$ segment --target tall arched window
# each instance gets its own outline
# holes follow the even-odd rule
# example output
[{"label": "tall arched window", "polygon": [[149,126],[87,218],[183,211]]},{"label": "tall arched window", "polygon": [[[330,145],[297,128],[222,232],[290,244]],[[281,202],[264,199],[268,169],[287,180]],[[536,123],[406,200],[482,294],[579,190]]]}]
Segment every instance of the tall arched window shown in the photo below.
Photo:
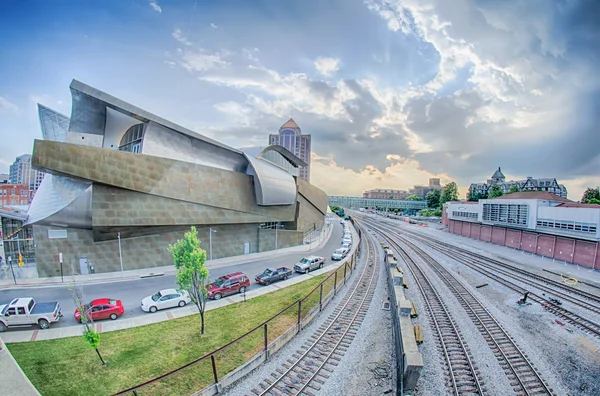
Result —
[{"label": "tall arched window", "polygon": [[290,129],[286,129],[280,132],[280,145],[284,147],[290,151],[290,152],[295,153],[296,143],[296,133],[294,130]]},{"label": "tall arched window", "polygon": [[145,124],[141,123],[133,126],[128,129],[124,135],[120,142],[119,149],[121,151],[126,151],[136,153],[141,153],[142,145],[143,138],[145,130]]}]

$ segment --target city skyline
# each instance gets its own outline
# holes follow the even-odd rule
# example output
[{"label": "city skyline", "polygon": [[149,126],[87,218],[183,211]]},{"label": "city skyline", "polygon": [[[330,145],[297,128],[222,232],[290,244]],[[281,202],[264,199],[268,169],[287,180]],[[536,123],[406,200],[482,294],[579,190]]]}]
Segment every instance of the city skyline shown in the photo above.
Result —
[{"label": "city skyline", "polygon": [[[563,7],[545,2],[526,4],[462,1],[449,8],[441,1],[404,1],[333,2],[331,7],[316,13],[316,2],[263,2],[264,7],[208,5],[193,2],[159,2],[160,13],[145,0],[82,6],[76,2],[12,4],[0,18],[0,33],[12,40],[0,49],[2,59],[13,59],[0,67],[3,76],[11,76],[0,89],[0,173],[6,173],[14,158],[31,152],[33,139],[41,137],[37,103],[69,117],[70,109],[68,82],[77,77],[186,127],[234,147],[263,147],[269,134],[275,133],[290,115],[312,136],[311,182],[333,195],[359,195],[370,189],[407,189],[430,178],[457,182],[462,198],[469,184],[486,179],[490,170],[501,165],[507,180],[523,180],[529,175],[555,177],[568,188],[570,198],[578,200],[585,188],[599,186],[596,124],[599,116],[593,111],[600,95],[600,79],[593,71],[599,55],[594,49],[598,30],[593,21],[598,10],[577,1]],[[285,28],[291,22],[312,27],[300,34]]]}]

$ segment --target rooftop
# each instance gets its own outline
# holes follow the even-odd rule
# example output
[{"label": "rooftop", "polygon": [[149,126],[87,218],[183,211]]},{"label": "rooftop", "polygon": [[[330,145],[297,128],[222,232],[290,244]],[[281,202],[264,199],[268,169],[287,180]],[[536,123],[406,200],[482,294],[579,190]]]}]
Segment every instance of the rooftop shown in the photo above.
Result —
[{"label": "rooftop", "polygon": [[289,120],[280,127],[280,129],[289,128],[291,128],[300,129],[296,122],[292,119],[294,118],[290,118]]},{"label": "rooftop", "polygon": [[600,209],[600,205],[596,204],[579,203],[571,202],[566,202],[558,205],[556,206],[563,207],[582,208],[587,208]]},{"label": "rooftop", "polygon": [[504,195],[493,199],[531,199],[546,200],[564,202],[570,202],[568,203],[574,202],[568,199],[549,192],[541,191],[523,191]]}]

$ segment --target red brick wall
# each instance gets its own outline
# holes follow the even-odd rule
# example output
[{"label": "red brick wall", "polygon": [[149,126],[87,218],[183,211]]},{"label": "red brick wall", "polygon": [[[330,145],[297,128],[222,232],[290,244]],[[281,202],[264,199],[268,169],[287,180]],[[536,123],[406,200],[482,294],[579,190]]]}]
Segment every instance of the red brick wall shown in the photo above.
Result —
[{"label": "red brick wall", "polygon": [[512,248],[520,249],[524,251],[584,266],[590,268],[600,269],[600,243],[597,243],[569,238],[557,237],[530,232],[490,226],[448,219],[448,230],[452,233],[469,237],[487,242],[491,241],[496,244],[503,245]]}]

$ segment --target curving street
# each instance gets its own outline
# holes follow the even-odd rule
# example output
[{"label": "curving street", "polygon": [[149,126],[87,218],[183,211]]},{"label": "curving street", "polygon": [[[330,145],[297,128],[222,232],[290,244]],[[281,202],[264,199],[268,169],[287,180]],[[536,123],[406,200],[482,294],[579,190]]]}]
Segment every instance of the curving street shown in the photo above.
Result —
[{"label": "curving street", "polygon": [[[141,299],[162,289],[176,287],[175,275],[166,275],[158,277],[118,281],[106,283],[86,284],[83,290],[86,301],[104,297],[120,299],[123,303],[126,313],[120,318],[152,315],[142,311],[140,305]],[[255,283],[254,276],[269,267],[285,266],[291,269],[295,263],[305,256],[317,255],[326,257],[326,266],[331,264],[331,253],[340,246],[340,242],[343,234],[343,227],[337,218],[332,218],[332,224],[333,230],[330,238],[323,248],[308,252],[282,254],[280,257],[248,262],[243,262],[209,270],[211,279],[233,272],[242,271],[248,275],[252,283],[248,290],[263,287]],[[27,288],[15,288],[0,290],[0,304],[5,304],[18,297],[32,297],[39,302],[50,301],[58,301],[62,307],[64,316],[58,323],[53,323],[51,327],[56,328],[77,325],[73,315],[76,307],[66,286],[51,285],[47,287]],[[12,328],[6,331],[30,330],[35,327]],[[291,277],[302,276],[295,273]]]}]

